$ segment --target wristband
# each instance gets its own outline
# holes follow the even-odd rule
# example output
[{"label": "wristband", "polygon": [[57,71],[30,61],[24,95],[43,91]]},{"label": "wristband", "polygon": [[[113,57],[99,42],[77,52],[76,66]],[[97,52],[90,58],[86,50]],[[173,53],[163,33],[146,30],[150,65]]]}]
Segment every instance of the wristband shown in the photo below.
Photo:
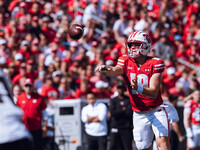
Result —
[{"label": "wristband", "polygon": [[186,128],[187,137],[193,137],[192,129],[190,128]]},{"label": "wristband", "polygon": [[138,85],[137,89],[137,93],[138,91],[141,95],[143,91],[143,86]]}]

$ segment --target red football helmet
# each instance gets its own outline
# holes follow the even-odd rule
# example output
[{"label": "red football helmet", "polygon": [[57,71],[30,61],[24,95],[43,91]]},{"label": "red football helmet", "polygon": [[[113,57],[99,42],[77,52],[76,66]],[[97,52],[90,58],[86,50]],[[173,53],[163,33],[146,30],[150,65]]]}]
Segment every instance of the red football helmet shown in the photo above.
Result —
[{"label": "red football helmet", "polygon": [[152,48],[152,42],[150,37],[147,33],[140,31],[135,31],[130,34],[126,43],[127,50],[128,54],[128,56],[135,58],[136,58],[141,55],[145,55],[145,56],[149,53]]}]

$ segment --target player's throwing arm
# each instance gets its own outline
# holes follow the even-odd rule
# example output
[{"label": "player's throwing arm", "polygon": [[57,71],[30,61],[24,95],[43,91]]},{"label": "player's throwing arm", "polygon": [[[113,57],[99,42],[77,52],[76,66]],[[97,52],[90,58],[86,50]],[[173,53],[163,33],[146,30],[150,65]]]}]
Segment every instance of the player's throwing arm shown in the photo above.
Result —
[{"label": "player's throwing arm", "polygon": [[98,66],[95,70],[95,72],[98,71],[102,73],[103,73],[108,76],[113,77],[120,75],[122,75],[124,72],[124,70],[119,66],[118,65],[113,67],[114,66],[99,65],[101,66]]}]

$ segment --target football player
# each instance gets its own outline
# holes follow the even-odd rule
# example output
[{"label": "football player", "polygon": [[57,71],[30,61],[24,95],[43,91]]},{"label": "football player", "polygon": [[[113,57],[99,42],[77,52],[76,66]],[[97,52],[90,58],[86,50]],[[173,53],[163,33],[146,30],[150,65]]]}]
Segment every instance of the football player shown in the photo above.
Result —
[{"label": "football player", "polygon": [[0,118],[0,150],[32,150],[32,139],[31,135],[26,128],[22,120],[23,113],[21,109],[15,105],[13,98],[11,89],[9,85],[9,81],[4,73],[0,67],[0,113],[1,111]]},{"label": "football player", "polygon": [[200,92],[199,90],[195,90],[192,95],[192,99],[187,101],[184,106],[184,114],[185,126],[187,137],[187,150],[191,150],[200,149],[200,138],[199,140],[200,134]]},{"label": "football player", "polygon": [[[152,149],[152,142],[155,134],[157,146],[161,150],[170,150],[169,139],[169,131],[170,133],[169,124],[169,119],[172,119],[172,121],[177,121],[178,117],[177,113],[174,107],[164,104],[161,97],[160,86],[162,79],[162,73],[165,67],[163,60],[156,58],[148,57],[147,54],[151,51],[152,47],[152,42],[150,36],[144,32],[140,31],[137,31],[130,34],[126,43],[127,50],[128,54],[119,57],[118,62],[116,66],[110,66],[102,65],[97,67],[95,71],[99,71],[103,73],[108,76],[113,77],[120,75],[124,77],[126,84],[130,97],[130,101],[134,112],[133,115],[133,124],[134,128],[133,133],[135,142],[138,149],[143,149],[148,150]],[[169,118],[173,116],[175,118]]]}]

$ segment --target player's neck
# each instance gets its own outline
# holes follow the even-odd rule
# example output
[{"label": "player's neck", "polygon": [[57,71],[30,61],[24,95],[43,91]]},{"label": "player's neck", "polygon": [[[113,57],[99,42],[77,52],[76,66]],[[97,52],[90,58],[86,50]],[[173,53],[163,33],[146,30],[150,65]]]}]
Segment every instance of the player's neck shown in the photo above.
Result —
[{"label": "player's neck", "polygon": [[139,66],[140,66],[145,63],[147,57],[145,56],[141,56],[137,58],[135,58],[136,65],[137,64]]}]

